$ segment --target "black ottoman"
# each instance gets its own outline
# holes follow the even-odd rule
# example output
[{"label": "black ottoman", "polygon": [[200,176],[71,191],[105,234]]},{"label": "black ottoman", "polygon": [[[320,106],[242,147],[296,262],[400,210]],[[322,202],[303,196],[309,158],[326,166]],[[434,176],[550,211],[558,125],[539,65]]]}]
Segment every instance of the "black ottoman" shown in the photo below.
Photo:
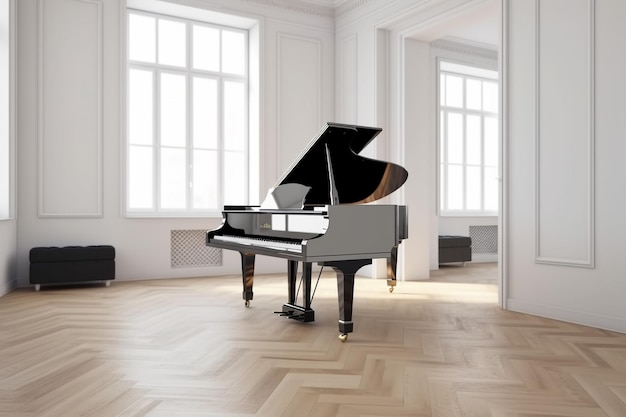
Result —
[{"label": "black ottoman", "polygon": [[34,285],[38,292],[42,284],[64,284],[81,282],[102,281],[109,287],[111,280],[115,279],[115,247],[107,245],[99,245],[97,246],[38,247],[32,248],[29,255],[30,261],[30,284]]},{"label": "black ottoman", "polygon": [[469,237],[463,236],[441,235],[439,237],[439,263],[463,262],[463,266],[468,261],[472,261],[471,238]]}]

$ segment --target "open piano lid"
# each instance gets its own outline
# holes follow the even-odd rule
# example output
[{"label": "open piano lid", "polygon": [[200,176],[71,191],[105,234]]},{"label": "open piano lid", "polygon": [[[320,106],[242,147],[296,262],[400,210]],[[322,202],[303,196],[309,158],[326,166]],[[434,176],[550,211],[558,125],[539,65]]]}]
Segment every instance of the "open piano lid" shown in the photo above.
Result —
[{"label": "open piano lid", "polygon": [[299,184],[305,187],[310,187],[303,200],[303,206],[321,206],[333,204],[354,204],[371,202],[387,196],[402,186],[408,177],[408,172],[401,166],[391,163],[368,158],[358,155],[382,130],[381,128],[333,123],[328,122],[320,131],[277,183],[273,189],[289,184]]}]

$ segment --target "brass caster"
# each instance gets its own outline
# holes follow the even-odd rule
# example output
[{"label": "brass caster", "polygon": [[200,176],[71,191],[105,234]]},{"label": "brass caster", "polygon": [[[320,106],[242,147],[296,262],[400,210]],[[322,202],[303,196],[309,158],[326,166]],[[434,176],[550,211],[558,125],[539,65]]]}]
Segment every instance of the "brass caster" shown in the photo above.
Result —
[{"label": "brass caster", "polygon": [[344,343],[347,341],[348,335],[349,334],[344,333],[342,335],[341,333],[338,337],[341,342]]},{"label": "brass caster", "polygon": [[393,293],[394,289],[394,287],[392,286],[389,287],[389,292],[392,293]]},{"label": "brass caster", "polygon": [[245,300],[245,306],[246,308],[250,308],[250,300]]}]

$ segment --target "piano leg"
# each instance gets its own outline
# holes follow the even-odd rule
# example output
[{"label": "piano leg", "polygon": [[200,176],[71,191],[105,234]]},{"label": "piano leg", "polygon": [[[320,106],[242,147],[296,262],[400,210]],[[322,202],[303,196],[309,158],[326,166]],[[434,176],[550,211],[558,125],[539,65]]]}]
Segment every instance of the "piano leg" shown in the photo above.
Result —
[{"label": "piano leg", "polygon": [[288,263],[288,303],[284,304],[283,306],[281,315],[297,320],[305,322],[309,322],[314,321],[314,310],[311,309],[311,273],[312,267],[311,263],[303,263],[303,269],[302,273],[303,287],[303,306],[297,305],[296,295],[298,262],[289,260]]},{"label": "piano leg", "polygon": [[390,257],[387,260],[387,284],[389,287],[389,293],[393,292],[396,285],[397,258],[398,246],[394,246],[391,251]]},{"label": "piano leg", "polygon": [[288,263],[288,303],[293,304],[297,303],[296,302],[297,275],[298,267],[298,261],[289,260]]},{"label": "piano leg", "polygon": [[343,342],[347,341],[348,333],[353,332],[352,312],[353,308],[354,280],[356,272],[362,267],[371,263],[372,259],[362,259],[358,260],[337,261],[325,262],[322,265],[329,266],[334,269],[337,275],[339,310],[339,322],[338,322],[340,334],[339,339]]},{"label": "piano leg", "polygon": [[309,262],[303,264],[303,293],[302,295],[303,305],[305,308],[305,310],[310,310],[311,304],[311,288],[312,268],[312,264]]},{"label": "piano leg", "polygon": [[241,256],[242,264],[243,293],[243,298],[245,301],[245,306],[250,308],[250,302],[253,298],[254,267],[255,263],[255,254],[251,254],[240,252]]}]

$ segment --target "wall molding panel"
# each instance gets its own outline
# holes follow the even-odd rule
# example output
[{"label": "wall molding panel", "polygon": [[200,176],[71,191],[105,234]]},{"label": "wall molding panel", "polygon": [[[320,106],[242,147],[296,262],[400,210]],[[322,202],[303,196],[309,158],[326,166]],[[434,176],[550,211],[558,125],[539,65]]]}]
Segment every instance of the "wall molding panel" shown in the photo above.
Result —
[{"label": "wall molding panel", "polygon": [[[277,90],[277,104],[278,168],[279,174],[285,171],[298,156],[326,120],[322,120],[322,91],[323,87],[322,76],[322,41],[319,39],[279,33],[277,37],[277,76],[276,80]],[[294,107],[300,110],[295,117],[293,111]]]},{"label": "wall molding panel", "polygon": [[341,41],[341,50],[338,55],[340,58],[340,78],[341,82],[340,89],[341,93],[340,97],[341,103],[341,107],[339,112],[342,121],[347,122],[356,123],[358,111],[358,90],[357,86],[358,74],[358,46],[356,34],[352,34]]},{"label": "wall molding panel", "polygon": [[[536,120],[535,175],[536,183],[535,250],[537,263],[594,268],[595,216],[594,212],[595,200],[594,155],[595,143],[594,112],[595,101],[594,86],[594,70],[595,64],[594,45],[595,39],[594,18],[595,0],[535,0]],[[562,10],[568,10],[568,19],[562,19]]]},{"label": "wall molding panel", "polygon": [[102,135],[103,128],[102,113],[102,57],[103,51],[102,0],[38,0],[38,217],[102,217],[103,170]]}]

